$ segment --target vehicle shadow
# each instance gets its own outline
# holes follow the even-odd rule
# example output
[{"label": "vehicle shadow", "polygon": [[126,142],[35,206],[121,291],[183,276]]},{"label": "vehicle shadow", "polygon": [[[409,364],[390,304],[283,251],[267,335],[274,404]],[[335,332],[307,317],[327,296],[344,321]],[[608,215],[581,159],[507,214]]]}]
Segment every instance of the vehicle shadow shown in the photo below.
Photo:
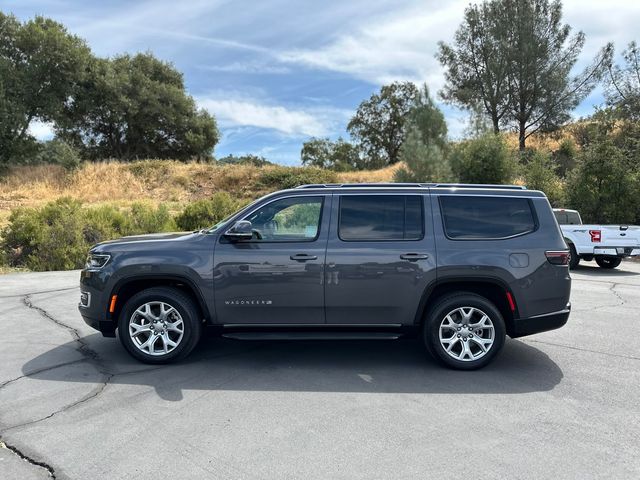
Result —
[{"label": "vehicle shadow", "polygon": [[[88,360],[96,369],[112,375],[109,384],[149,385],[162,398],[169,401],[181,401],[183,390],[206,390],[321,392],[400,393],[419,394],[516,394],[551,390],[562,381],[563,373],[559,366],[543,352],[532,346],[517,340],[508,340],[503,351],[493,363],[480,371],[466,372],[443,368],[426,355],[420,342],[416,340],[384,341],[365,341],[243,342],[216,338],[205,338],[188,359],[180,363],[163,366],[146,366],[132,359],[117,342],[96,334],[82,338],[96,353],[98,360]],[[23,373],[39,380],[67,382],[95,382],[80,370],[63,366],[38,372],[43,365],[59,365],[66,354],[78,345],[71,341],[42,354],[23,365]]]},{"label": "vehicle shadow", "polygon": [[615,269],[605,269],[600,267],[594,262],[582,262],[571,271],[571,273],[578,273],[593,276],[635,276],[640,275],[640,273],[629,269],[630,265],[628,262],[623,262]]}]

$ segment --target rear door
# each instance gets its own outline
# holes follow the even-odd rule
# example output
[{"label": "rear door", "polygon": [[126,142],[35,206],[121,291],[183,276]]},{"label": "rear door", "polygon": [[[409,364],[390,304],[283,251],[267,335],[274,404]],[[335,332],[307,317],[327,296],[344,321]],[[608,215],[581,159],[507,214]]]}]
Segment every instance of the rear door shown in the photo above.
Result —
[{"label": "rear door", "polygon": [[428,285],[435,280],[436,255],[432,229],[430,195],[421,193],[405,194],[390,193],[370,194],[354,193],[334,194],[331,221],[331,233],[327,248],[325,285],[326,319],[327,324],[355,324],[359,325],[412,324],[422,295]]}]

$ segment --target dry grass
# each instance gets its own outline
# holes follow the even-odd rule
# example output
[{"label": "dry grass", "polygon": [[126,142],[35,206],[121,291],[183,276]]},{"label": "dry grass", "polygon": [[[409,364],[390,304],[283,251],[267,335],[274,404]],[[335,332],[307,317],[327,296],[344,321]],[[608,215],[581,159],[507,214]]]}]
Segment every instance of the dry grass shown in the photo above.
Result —
[{"label": "dry grass", "polygon": [[[144,200],[154,203],[166,203],[171,211],[178,212],[190,201],[209,197],[216,192],[225,191],[244,200],[252,199],[265,194],[268,190],[256,187],[260,175],[267,170],[280,167],[257,167],[249,165],[213,165],[161,160],[148,160],[128,164],[115,161],[85,164],[77,171],[69,173],[57,165],[21,166],[13,167],[9,173],[0,180],[0,227],[6,223],[11,210],[18,207],[34,207],[67,196],[91,205],[109,203],[125,207],[134,202]],[[379,170],[339,173],[339,182],[383,182],[392,181],[396,166]]]},{"label": "dry grass", "polygon": [[347,183],[378,182],[392,182],[393,180],[394,174],[398,168],[400,168],[401,164],[398,164],[377,170],[368,170],[348,172],[342,172],[337,174],[340,182]]}]

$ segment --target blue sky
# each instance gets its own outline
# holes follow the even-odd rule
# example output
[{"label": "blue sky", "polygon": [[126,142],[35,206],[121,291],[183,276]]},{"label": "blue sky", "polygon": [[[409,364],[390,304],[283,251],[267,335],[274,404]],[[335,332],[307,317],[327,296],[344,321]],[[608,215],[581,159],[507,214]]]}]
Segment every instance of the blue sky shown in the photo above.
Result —
[{"label": "blue sky", "polygon": [[[434,94],[443,86],[443,71],[434,57],[439,40],[450,41],[469,1],[401,0],[284,1],[166,0],[138,1],[0,0],[0,9],[24,20],[39,14],[53,18],[65,24],[70,31],[86,39],[95,54],[106,57],[125,52],[150,51],[162,59],[173,62],[183,73],[188,90],[201,106],[215,115],[223,135],[214,155],[253,153],[282,164],[298,164],[301,144],[311,136],[346,137],[345,126],[357,105],[385,83],[395,80],[425,81]],[[607,41],[615,42],[617,53],[634,38],[640,21],[640,2],[633,0],[566,0],[564,4],[565,20],[576,30],[583,30],[588,38],[578,67],[586,65]],[[441,104],[448,122],[451,138],[460,138],[468,121],[466,113]],[[602,101],[601,91],[597,90],[575,112],[576,116],[588,114]],[[51,134],[47,125],[34,124],[31,131],[42,139]]]}]

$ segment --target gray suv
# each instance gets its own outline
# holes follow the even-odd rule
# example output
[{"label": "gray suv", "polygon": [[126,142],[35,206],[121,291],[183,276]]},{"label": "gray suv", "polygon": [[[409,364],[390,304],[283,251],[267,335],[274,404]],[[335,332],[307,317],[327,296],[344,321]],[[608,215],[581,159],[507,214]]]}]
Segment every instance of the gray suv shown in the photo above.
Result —
[{"label": "gray suv", "polygon": [[104,242],[92,248],[81,276],[80,311],[86,323],[109,337],[117,335],[129,353],[145,363],[164,363],[184,358],[196,347],[205,326],[216,330],[224,337],[242,340],[275,339],[393,339],[418,334],[431,355],[446,366],[461,369],[476,369],[489,363],[501,349],[507,335],[513,338],[562,327],[570,314],[569,252],[545,194],[513,186],[430,184],[305,185],[267,195],[209,229],[190,233],[155,234]]}]

